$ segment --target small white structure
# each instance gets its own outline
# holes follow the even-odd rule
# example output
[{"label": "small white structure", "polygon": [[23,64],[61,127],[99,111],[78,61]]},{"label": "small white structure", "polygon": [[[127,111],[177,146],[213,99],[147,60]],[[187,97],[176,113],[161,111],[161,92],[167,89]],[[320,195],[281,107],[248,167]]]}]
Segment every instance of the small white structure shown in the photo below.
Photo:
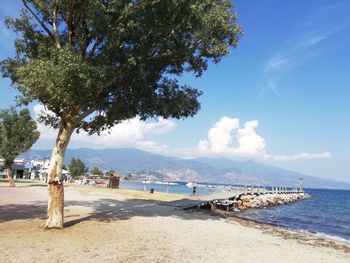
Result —
[{"label": "small white structure", "polygon": [[[16,160],[15,158],[13,165],[12,163],[13,176],[15,180],[18,175],[20,177],[18,178],[23,178],[23,174],[25,167],[25,160],[23,159],[17,158]],[[6,161],[2,158],[0,158],[0,169],[1,171],[4,167],[4,163]],[[1,174],[1,176],[4,176],[6,173],[4,170]]]},{"label": "small white structure", "polygon": [[26,166],[29,168],[30,174],[30,179],[35,179],[39,177],[40,180],[46,180],[47,173],[50,165],[50,160],[32,160],[28,162],[27,162]]},{"label": "small white structure", "polygon": [[[25,160],[23,159],[15,159],[14,162],[14,164],[23,165],[25,164]],[[4,162],[5,160],[1,158],[0,159],[0,167],[1,169],[4,165]]]},{"label": "small white structure", "polygon": [[[23,159],[15,159],[14,163],[14,167],[18,167],[19,166],[28,171],[29,171],[29,178],[26,179],[38,179],[46,181],[50,165],[50,160],[46,159],[47,160],[33,160],[27,161]],[[70,175],[68,170],[63,169],[61,174],[65,177],[63,178],[69,179]],[[4,159],[0,158],[0,170],[3,168],[4,164]],[[6,173],[5,172],[1,173],[0,171],[0,176]],[[14,177],[16,180],[16,174],[15,172]],[[23,175],[23,170],[22,173]]]}]

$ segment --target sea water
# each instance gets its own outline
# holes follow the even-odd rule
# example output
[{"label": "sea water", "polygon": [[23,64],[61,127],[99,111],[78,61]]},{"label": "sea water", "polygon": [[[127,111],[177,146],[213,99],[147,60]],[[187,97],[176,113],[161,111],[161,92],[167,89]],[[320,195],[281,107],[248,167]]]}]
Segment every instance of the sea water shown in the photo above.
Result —
[{"label": "sea water", "polygon": [[[153,188],[155,192],[160,192],[178,194],[191,195],[192,193],[192,188],[186,186],[186,182],[177,182],[174,184],[169,184],[165,183],[161,184],[154,182],[149,182],[145,183],[137,181],[130,181],[124,180],[120,182],[120,186],[121,188],[138,190],[145,190],[145,186],[147,191],[149,191]],[[196,195],[202,196],[203,195],[208,195],[218,191],[218,189],[213,189],[205,187],[205,185],[200,185],[200,186],[196,188]]]},{"label": "sea water", "polygon": [[240,217],[256,220],[262,222],[284,227],[291,229],[300,230],[313,233],[330,238],[345,240],[350,243],[350,190],[335,190],[313,189],[306,189],[305,192],[311,195],[310,199],[303,200],[283,205],[256,209],[250,209],[239,213]]}]

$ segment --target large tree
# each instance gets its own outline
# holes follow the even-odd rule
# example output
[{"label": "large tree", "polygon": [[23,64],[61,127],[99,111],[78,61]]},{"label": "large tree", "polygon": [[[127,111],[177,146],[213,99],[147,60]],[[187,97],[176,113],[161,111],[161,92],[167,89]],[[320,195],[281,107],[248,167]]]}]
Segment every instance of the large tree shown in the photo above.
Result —
[{"label": "large tree", "polygon": [[92,175],[98,175],[102,176],[103,175],[103,171],[101,171],[98,167],[94,166],[90,171]]},{"label": "large tree", "polygon": [[19,18],[7,18],[5,23],[20,36],[15,42],[16,56],[2,61],[2,71],[5,77],[10,77],[14,85],[21,93],[21,103],[40,101],[52,114],[43,114],[39,120],[59,130],[52,154],[49,175],[49,191],[47,228],[63,228],[63,202],[62,165],[67,146],[74,131],[85,130],[90,134],[97,133],[123,121],[137,116],[144,120],[151,117],[178,118],[192,117],[201,108],[198,99],[201,92],[194,88],[179,83],[175,78],[185,72],[192,72],[199,77],[206,69],[210,61],[216,63],[229,53],[230,47],[235,47],[242,33],[241,27],[237,24],[235,11],[231,0],[62,0],[22,0],[24,7]]},{"label": "large tree", "polygon": [[69,164],[68,165],[68,169],[72,178],[75,178],[82,175],[86,173],[88,169],[87,168],[83,162],[78,158],[79,159],[72,158]]},{"label": "large tree", "polygon": [[12,173],[12,169],[11,167],[14,162],[15,158],[21,153],[26,151],[36,142],[39,137],[39,133],[37,130],[37,125],[35,121],[31,119],[30,113],[28,109],[23,109],[18,112],[13,108],[9,109],[0,111],[0,155],[4,160],[4,167],[7,173],[8,180],[11,187],[15,186]]}]

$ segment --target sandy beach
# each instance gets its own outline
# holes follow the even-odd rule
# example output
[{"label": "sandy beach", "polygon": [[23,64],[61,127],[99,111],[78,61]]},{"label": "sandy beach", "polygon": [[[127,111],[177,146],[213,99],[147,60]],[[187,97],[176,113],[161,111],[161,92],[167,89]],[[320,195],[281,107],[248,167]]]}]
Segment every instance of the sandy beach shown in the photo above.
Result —
[{"label": "sandy beach", "polygon": [[47,190],[45,185],[19,185],[15,188],[7,188],[6,184],[0,183],[0,241],[2,245],[0,256],[0,262],[196,262],[339,262],[350,262],[350,247],[343,243],[319,238],[315,236],[227,216],[226,214],[200,210],[182,211],[166,204],[166,202],[184,197],[179,195],[143,192],[123,189],[117,190],[78,186],[65,186],[65,228],[61,230],[44,230],[40,228],[45,218],[46,210]]}]

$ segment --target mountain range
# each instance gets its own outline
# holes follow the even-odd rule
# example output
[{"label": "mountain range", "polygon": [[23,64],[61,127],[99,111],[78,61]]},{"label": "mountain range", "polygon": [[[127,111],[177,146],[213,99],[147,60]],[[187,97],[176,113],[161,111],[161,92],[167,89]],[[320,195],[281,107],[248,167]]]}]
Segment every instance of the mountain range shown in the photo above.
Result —
[{"label": "mountain range", "polygon": [[[131,174],[134,179],[143,180],[146,176],[151,180],[159,180],[203,182],[212,183],[249,185],[290,186],[297,186],[299,178],[303,176],[305,187],[313,188],[350,189],[350,184],[329,179],[320,178],[301,174],[293,171],[267,165],[253,161],[240,161],[223,158],[210,158],[182,159],[155,154],[144,151],[129,148],[113,149],[99,149],[81,148],[79,149],[68,149],[66,153],[65,160],[66,165],[73,158],[79,158],[90,168],[96,166],[103,170],[114,170],[123,175]],[[20,156],[26,160],[43,159],[49,159],[52,150],[30,150]]]}]

